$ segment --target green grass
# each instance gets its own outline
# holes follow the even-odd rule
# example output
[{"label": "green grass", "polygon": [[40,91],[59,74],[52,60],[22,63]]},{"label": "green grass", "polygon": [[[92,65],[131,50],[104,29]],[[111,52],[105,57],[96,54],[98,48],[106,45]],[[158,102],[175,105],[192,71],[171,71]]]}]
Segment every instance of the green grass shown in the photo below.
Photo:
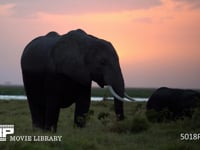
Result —
[{"label": "green grass", "polygon": [[[133,150],[138,149],[161,150],[182,150],[199,149],[200,145],[200,140],[196,141],[180,141],[180,133],[200,133],[200,125],[199,113],[196,112],[195,119],[189,120],[190,119],[179,120],[175,122],[161,123],[152,123],[147,120],[145,114],[145,110],[146,102],[141,102],[131,103],[127,102],[124,107],[126,118],[124,121],[118,122],[115,119],[115,115],[113,109],[113,102],[108,101],[92,102],[90,109],[90,116],[89,114],[86,127],[82,129],[77,128],[73,126],[74,105],[61,111],[58,124],[58,130],[56,134],[44,132],[36,130],[33,131],[31,125],[31,120],[29,111],[27,101],[0,101],[0,124],[15,124],[15,135],[59,135],[63,136],[62,141],[63,142],[0,142],[0,150],[39,150],[39,149],[46,150],[103,150]],[[197,124],[195,127],[193,123]]]},{"label": "green grass", "polygon": [[17,86],[19,85],[13,86],[0,85],[0,95],[24,95],[25,93],[24,91],[24,87],[22,86]]}]

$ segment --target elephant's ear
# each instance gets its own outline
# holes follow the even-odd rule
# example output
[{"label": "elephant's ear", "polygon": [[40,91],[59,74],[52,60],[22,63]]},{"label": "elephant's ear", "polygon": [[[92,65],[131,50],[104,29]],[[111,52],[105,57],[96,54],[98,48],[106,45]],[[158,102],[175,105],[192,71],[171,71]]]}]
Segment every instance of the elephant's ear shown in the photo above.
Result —
[{"label": "elephant's ear", "polygon": [[62,36],[61,37],[55,45],[52,50],[50,54],[53,60],[53,62],[56,68],[56,73],[59,73],[64,74],[73,80],[74,80],[82,84],[87,85],[91,84],[90,72],[86,66],[85,61],[85,56],[87,53],[87,49],[86,40],[84,36],[80,34],[76,33],[69,33]]}]

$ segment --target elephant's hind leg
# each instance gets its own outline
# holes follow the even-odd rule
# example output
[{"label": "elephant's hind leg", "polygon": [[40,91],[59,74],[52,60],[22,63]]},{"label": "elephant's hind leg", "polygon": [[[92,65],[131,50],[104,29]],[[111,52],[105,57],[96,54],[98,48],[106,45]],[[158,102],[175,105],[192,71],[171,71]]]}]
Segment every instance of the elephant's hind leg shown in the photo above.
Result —
[{"label": "elephant's hind leg", "polygon": [[27,72],[23,72],[23,78],[25,89],[27,96],[30,110],[31,114],[33,127],[36,128],[44,129],[45,119],[44,120],[45,112],[45,102],[43,84],[43,79],[42,75],[40,75],[33,73]]}]

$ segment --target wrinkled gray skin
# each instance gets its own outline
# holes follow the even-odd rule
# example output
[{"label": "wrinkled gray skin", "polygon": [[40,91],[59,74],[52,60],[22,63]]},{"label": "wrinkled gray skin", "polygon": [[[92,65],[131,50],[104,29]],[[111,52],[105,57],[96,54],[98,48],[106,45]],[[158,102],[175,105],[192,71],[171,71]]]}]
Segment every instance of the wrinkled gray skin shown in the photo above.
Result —
[{"label": "wrinkled gray skin", "polygon": [[[51,32],[44,36],[39,37],[30,42],[25,48],[21,58],[21,65],[24,84],[26,93],[28,98],[29,106],[31,113],[33,126],[42,129],[56,131],[59,112],[60,108],[69,107],[72,103],[76,103],[75,107],[74,122],[79,127],[85,127],[85,114],[89,111],[91,91],[91,82],[93,81],[97,82],[100,87],[104,87],[106,85],[111,85],[114,90],[119,96],[124,97],[124,82],[119,63],[119,59],[115,50],[111,43],[102,39],[100,39],[86,33],[82,30],[79,29],[60,36],[55,32]],[[118,120],[124,119],[123,107],[123,103],[115,98],[114,102],[115,106],[115,112]]]}]

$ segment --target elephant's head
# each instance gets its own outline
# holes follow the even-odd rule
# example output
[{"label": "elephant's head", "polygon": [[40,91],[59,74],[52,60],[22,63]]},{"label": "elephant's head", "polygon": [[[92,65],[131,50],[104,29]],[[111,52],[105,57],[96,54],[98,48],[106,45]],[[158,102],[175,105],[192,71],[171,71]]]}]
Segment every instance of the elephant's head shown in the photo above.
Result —
[{"label": "elephant's head", "polygon": [[79,30],[72,31],[62,36],[59,41],[54,48],[52,53],[56,66],[57,71],[66,75],[77,81],[83,85],[90,85],[92,80],[93,81],[97,82],[100,87],[105,87],[103,86],[108,85],[111,87],[111,91],[115,94],[115,109],[117,116],[118,114],[119,119],[123,119],[123,102],[119,101],[124,97],[124,81],[121,70],[118,56],[114,48],[111,43],[102,39],[97,38],[91,35],[89,35],[83,31],[79,29]]}]

